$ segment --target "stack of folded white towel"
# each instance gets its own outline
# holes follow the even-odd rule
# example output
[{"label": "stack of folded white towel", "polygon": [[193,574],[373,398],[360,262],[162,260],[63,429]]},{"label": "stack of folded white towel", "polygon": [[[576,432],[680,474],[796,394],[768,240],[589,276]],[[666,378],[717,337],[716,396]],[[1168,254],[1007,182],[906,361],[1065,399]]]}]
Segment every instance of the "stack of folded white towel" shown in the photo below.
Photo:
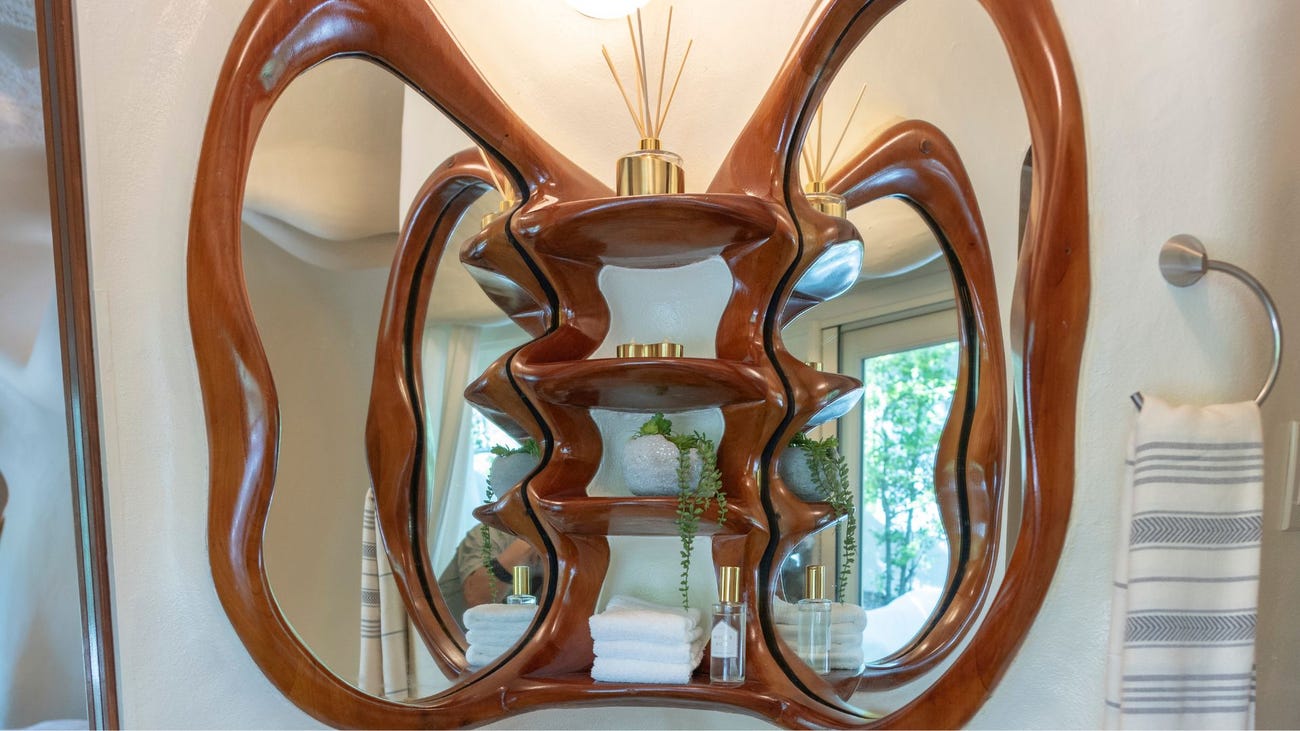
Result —
[{"label": "stack of folded white towel", "polygon": [[707,639],[700,624],[701,616],[698,609],[685,610],[617,594],[608,603],[605,611],[591,617],[589,621],[595,658],[591,674],[594,680],[610,682],[686,684],[701,660]]},{"label": "stack of folded white towel", "polygon": [[467,663],[472,668],[482,667],[508,652],[525,634],[533,620],[537,607],[532,605],[484,604],[468,608],[463,615],[464,624],[467,629],[466,638],[469,644],[466,654]]},{"label": "stack of folded white towel", "polygon": [[[856,670],[864,664],[863,638],[867,623],[867,611],[860,606],[837,602],[832,604],[831,620],[830,665],[831,669]],[[798,648],[798,606],[778,599],[774,603],[776,628],[790,648]]]}]

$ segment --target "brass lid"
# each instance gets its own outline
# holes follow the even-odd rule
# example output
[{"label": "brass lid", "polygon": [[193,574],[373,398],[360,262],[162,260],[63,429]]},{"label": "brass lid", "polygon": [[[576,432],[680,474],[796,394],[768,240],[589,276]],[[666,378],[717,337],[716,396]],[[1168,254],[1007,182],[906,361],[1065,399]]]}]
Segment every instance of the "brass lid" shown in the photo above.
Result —
[{"label": "brass lid", "polygon": [[642,149],[619,158],[616,165],[617,195],[623,196],[679,194],[684,192],[684,173],[679,156],[674,153],[661,150],[656,147],[647,149],[644,145],[649,144],[659,145],[659,140],[652,138],[645,138],[641,141]]},{"label": "brass lid", "polygon": [[740,569],[736,566],[724,566],[720,568],[719,583],[719,597],[721,603],[738,603],[740,599]]},{"label": "brass lid", "polygon": [[653,357],[666,358],[678,358],[683,357],[684,351],[683,345],[665,340],[659,343],[647,347],[653,350]]},{"label": "brass lid", "polygon": [[513,576],[512,593],[515,595],[529,595],[531,590],[530,571],[529,566],[525,565],[517,565],[513,567]]},{"label": "brass lid", "polygon": [[811,565],[806,568],[805,587],[805,598],[809,599],[820,600],[826,599],[825,570],[823,565]]},{"label": "brass lid", "polygon": [[816,193],[818,194],[826,192],[826,187],[824,181],[816,180],[809,183],[805,186],[805,191],[809,193]]},{"label": "brass lid", "polygon": [[656,137],[644,137],[640,139],[639,146],[639,150],[646,151],[660,151],[662,147],[662,141]]}]

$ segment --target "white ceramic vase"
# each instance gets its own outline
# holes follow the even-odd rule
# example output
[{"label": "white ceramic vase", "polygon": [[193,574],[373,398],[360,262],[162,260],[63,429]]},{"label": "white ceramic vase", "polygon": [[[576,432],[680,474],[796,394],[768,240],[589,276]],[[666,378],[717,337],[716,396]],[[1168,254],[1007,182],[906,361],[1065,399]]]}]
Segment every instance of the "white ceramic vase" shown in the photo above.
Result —
[{"label": "white ceramic vase", "polygon": [[[636,436],[625,446],[622,463],[624,480],[630,492],[637,496],[675,496],[679,493],[678,476],[679,458],[680,452],[676,446],[661,434]],[[702,472],[703,462],[696,449],[691,449],[688,453],[690,467],[689,484],[692,488],[698,484]]]},{"label": "white ceramic vase", "polygon": [[804,449],[797,447],[788,447],[781,456],[778,465],[778,473],[788,489],[803,501],[810,502],[822,502],[826,499],[819,491],[814,481],[811,467],[808,461],[808,454]]},{"label": "white ceramic vase", "polygon": [[534,470],[539,462],[539,458],[526,452],[522,452],[497,457],[490,466],[487,479],[494,493],[499,496],[523,480],[528,474]]}]

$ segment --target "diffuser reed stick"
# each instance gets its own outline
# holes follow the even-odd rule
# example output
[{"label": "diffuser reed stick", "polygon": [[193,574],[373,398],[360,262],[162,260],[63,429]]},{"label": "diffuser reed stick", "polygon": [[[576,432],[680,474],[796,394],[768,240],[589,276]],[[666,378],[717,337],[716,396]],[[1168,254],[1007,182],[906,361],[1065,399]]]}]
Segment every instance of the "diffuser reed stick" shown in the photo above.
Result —
[{"label": "diffuser reed stick", "polygon": [[689,39],[668,94],[664,94],[667,79],[673,15],[673,8],[669,7],[658,78],[653,91],[653,100],[650,78],[650,61],[648,57],[643,20],[639,9],[636,13],[635,25],[630,14],[626,20],[627,30],[632,49],[635,86],[630,86],[624,83],[607,47],[602,45],[601,49],[607,65],[640,136],[644,139],[657,141],[667,118],[694,41]]},{"label": "diffuser reed stick", "polygon": [[[833,164],[862,101],[866,88],[864,83],[837,140],[829,155],[823,160],[823,106],[819,105],[815,113],[815,135],[810,132],[801,151],[801,156],[810,185],[817,186],[822,185],[831,171]],[[812,151],[808,151],[811,143]]]}]

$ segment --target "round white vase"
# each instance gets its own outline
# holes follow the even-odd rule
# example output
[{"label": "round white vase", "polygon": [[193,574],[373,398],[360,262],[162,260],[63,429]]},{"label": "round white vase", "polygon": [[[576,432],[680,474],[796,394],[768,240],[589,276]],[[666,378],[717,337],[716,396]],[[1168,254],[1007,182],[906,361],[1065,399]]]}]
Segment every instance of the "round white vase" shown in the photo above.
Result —
[{"label": "round white vase", "polygon": [[[679,493],[678,474],[680,455],[678,447],[660,434],[636,436],[625,445],[622,463],[624,481],[631,493],[637,496],[675,496]],[[690,469],[688,485],[692,488],[698,484],[702,472],[703,462],[696,449],[691,449],[688,453]]]}]

